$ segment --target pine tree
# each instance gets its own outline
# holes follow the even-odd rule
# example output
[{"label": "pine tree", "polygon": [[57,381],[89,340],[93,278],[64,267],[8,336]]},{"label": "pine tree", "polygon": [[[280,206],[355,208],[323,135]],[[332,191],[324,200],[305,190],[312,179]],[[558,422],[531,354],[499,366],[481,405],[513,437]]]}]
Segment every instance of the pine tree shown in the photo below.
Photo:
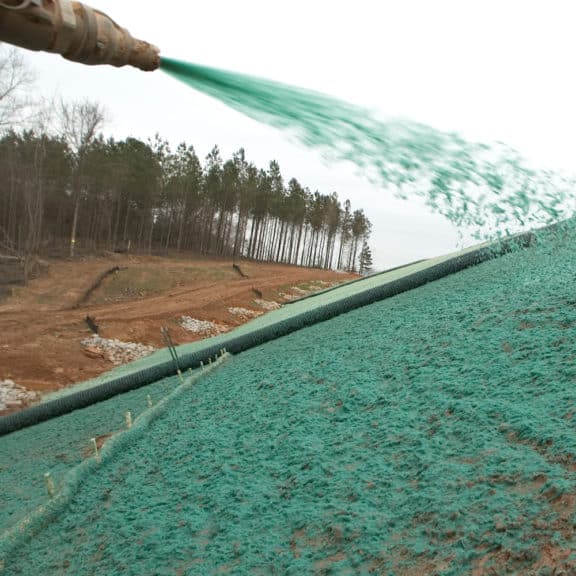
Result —
[{"label": "pine tree", "polygon": [[359,257],[359,270],[360,274],[365,276],[370,274],[372,272],[373,260],[371,250],[367,242],[364,241]]}]

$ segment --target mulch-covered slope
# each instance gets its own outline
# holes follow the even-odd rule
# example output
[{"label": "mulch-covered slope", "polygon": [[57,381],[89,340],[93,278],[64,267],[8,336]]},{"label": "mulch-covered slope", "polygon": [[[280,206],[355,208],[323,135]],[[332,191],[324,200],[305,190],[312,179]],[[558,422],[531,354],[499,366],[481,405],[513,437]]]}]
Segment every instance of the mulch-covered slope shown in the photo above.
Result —
[{"label": "mulch-covered slope", "polygon": [[547,574],[553,569],[576,572],[575,518],[576,498],[576,264],[573,238],[543,242],[412,291],[300,331],[234,357],[178,397],[164,414],[86,477],[69,505],[44,529],[5,562],[6,575],[64,574],[77,576],[95,574],[183,575],[227,574]]}]

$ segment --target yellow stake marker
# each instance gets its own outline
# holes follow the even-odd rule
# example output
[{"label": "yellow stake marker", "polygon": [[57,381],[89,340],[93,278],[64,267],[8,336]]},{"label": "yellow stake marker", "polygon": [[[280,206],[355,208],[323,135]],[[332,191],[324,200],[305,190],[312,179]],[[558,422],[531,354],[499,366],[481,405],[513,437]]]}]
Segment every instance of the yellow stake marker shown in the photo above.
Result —
[{"label": "yellow stake marker", "polygon": [[101,459],[97,443],[96,438],[92,438],[91,440],[94,450],[94,455],[97,462],[99,462],[102,460]]},{"label": "yellow stake marker", "polygon": [[49,497],[52,499],[55,495],[55,488],[54,483],[49,472],[48,472],[44,474],[44,476],[45,482]]}]

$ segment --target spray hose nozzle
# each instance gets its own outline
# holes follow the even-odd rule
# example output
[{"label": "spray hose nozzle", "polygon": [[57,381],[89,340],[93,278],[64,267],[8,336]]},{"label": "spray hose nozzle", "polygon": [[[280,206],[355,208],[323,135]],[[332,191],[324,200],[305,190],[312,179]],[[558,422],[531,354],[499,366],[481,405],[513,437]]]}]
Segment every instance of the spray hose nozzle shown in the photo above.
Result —
[{"label": "spray hose nozzle", "polygon": [[31,50],[59,53],[66,59],[90,65],[107,64],[119,67],[129,65],[147,71],[156,70],[160,65],[160,56],[158,47],[143,41],[133,38],[127,30],[121,27],[107,15],[82,3],[69,0],[0,0],[0,40]]}]

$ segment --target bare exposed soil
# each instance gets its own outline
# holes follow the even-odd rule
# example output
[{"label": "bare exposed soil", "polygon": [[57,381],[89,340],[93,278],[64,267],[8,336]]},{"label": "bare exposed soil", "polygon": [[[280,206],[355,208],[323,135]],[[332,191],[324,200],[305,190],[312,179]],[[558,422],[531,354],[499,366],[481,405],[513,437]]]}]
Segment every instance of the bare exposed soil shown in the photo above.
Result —
[{"label": "bare exposed soil", "polygon": [[[319,289],[354,278],[351,274],[274,264],[242,263],[240,268],[247,278],[242,277],[229,261],[120,255],[113,255],[73,261],[50,261],[45,274],[25,287],[16,288],[11,296],[0,302],[0,381],[9,379],[30,390],[47,393],[96,376],[114,367],[109,360],[87,352],[80,342],[92,334],[85,320],[88,315],[95,320],[101,337],[162,347],[161,327],[167,326],[175,343],[180,344],[197,340],[204,336],[185,331],[178,322],[183,316],[209,321],[232,328],[250,319],[229,312],[229,308],[265,311],[254,302],[258,299],[283,303],[287,295],[300,296],[298,289]],[[105,271],[115,267],[121,269],[107,277],[82,306],[76,306]]]}]

